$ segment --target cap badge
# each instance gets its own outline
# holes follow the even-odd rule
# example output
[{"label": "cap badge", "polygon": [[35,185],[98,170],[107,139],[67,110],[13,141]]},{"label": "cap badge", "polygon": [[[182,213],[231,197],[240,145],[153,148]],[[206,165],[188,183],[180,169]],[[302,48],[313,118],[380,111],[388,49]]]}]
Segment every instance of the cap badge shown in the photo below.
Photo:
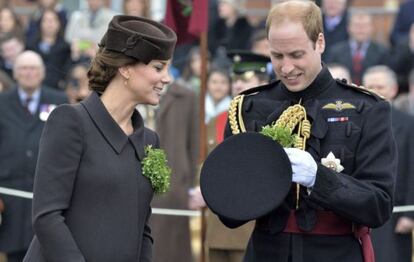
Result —
[{"label": "cap badge", "polygon": [[323,106],[322,109],[328,109],[335,110],[339,112],[346,109],[356,109],[356,108],[353,104],[341,101],[342,100],[339,100],[334,103],[329,103]]},{"label": "cap badge", "polygon": [[233,59],[234,64],[235,63],[238,63],[242,61],[240,60],[242,60],[240,55],[235,55]]},{"label": "cap badge", "polygon": [[327,157],[321,159],[321,163],[326,167],[334,171],[339,172],[343,171],[344,169],[344,168],[340,163],[340,159],[337,159],[331,151],[327,156]]}]

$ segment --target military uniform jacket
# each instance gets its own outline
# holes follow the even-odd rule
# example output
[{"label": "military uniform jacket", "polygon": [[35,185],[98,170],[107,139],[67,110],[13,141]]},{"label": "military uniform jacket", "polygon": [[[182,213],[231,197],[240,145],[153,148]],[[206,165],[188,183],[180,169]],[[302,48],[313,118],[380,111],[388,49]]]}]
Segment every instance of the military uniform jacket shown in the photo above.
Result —
[{"label": "military uniform jacket", "polygon": [[[312,230],[316,220],[315,214],[317,210],[329,210],[354,223],[372,227],[379,227],[388,220],[392,212],[394,179],[396,172],[396,148],[392,134],[389,103],[376,96],[334,80],[324,66],[316,79],[303,91],[294,93],[289,91],[280,81],[261,87],[247,91],[243,102],[242,115],[247,131],[259,132],[263,126],[274,122],[288,106],[301,102],[304,107],[311,122],[311,137],[307,140],[306,149],[313,157],[318,164],[316,181],[310,195],[303,186],[300,194],[299,207],[296,212],[298,226],[305,231]],[[265,216],[256,220],[256,226],[248,245],[245,262],[330,262],[334,261],[357,262],[362,261],[362,253],[359,241],[352,235],[335,236],[295,234],[283,233],[290,210],[295,209],[295,195],[292,191],[286,198],[282,205]],[[320,164],[322,159],[326,157],[331,151],[345,168],[340,174]],[[228,226],[233,227],[241,224],[234,221],[221,220]],[[226,133],[230,134],[229,127]]]},{"label": "military uniform jacket", "polygon": [[[41,133],[45,124],[44,118],[40,119],[40,113],[45,109],[67,102],[65,94],[43,87],[42,86],[38,109],[32,116],[27,112],[22,105],[16,88],[0,94],[0,186],[20,190],[31,192],[33,189],[34,176]],[[2,215],[3,220],[0,226],[0,252],[11,252],[22,251],[27,249],[33,236],[33,232],[31,224],[31,210],[32,200],[9,196],[0,194],[0,198],[4,200],[5,205],[5,209]]]},{"label": "military uniform jacket", "polygon": [[151,212],[150,204],[154,192],[149,181],[141,172],[141,162],[145,155],[144,146],[150,144],[158,147],[158,138],[155,133],[144,127],[142,118],[136,110],[132,116],[133,133],[127,136],[113,119],[102,103],[97,93],[94,92],[80,104],[62,106],[55,109],[49,118],[42,135],[35,178],[33,208],[33,224],[35,235],[24,261],[74,261],[103,262],[107,261],[148,262],[152,259],[152,242],[148,220]]}]

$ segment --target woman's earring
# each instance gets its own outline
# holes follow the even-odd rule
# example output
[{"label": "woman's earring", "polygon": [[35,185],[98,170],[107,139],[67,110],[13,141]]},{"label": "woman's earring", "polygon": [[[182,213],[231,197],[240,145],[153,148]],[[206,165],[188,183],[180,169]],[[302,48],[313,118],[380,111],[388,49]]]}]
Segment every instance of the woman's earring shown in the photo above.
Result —
[{"label": "woman's earring", "polygon": [[130,79],[126,78],[125,77],[124,84],[126,86],[128,86],[128,80]]}]

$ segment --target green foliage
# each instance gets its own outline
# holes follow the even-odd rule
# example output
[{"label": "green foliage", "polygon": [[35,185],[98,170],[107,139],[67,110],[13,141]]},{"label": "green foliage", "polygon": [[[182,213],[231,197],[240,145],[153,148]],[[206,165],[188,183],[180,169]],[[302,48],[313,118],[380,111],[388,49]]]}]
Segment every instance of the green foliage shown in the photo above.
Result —
[{"label": "green foliage", "polygon": [[168,191],[170,184],[171,168],[167,165],[167,161],[165,152],[161,149],[155,149],[150,145],[145,147],[145,151],[146,155],[142,162],[142,171],[143,175],[149,179],[153,188],[156,193],[164,193]]},{"label": "green foliage", "polygon": [[289,129],[285,127],[281,127],[274,125],[267,125],[263,127],[260,133],[271,138],[276,141],[284,147],[291,147],[294,145],[295,139],[295,135],[291,134],[291,133]]}]

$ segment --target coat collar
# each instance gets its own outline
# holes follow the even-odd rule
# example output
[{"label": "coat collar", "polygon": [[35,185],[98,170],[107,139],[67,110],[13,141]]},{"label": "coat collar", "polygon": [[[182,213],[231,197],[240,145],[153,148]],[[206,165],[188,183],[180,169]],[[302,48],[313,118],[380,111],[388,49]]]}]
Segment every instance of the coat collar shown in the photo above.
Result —
[{"label": "coat collar", "polygon": [[317,76],[313,82],[305,89],[299,92],[292,92],[288,90],[284,84],[282,84],[282,89],[285,94],[290,98],[293,98],[298,101],[302,98],[302,101],[312,98],[316,96],[331,86],[334,81],[335,81],[332,77],[327,68],[325,65],[322,65],[322,69]]},{"label": "coat collar", "polygon": [[131,119],[134,130],[133,134],[128,137],[119,126],[112,117],[107,110],[96,92],[92,92],[85,100],[81,102],[81,103],[89,114],[91,118],[101,133],[117,154],[120,154],[127,143],[129,139],[132,143],[134,147],[139,158],[142,160],[144,156],[144,127],[143,120],[141,116],[135,109]]}]

